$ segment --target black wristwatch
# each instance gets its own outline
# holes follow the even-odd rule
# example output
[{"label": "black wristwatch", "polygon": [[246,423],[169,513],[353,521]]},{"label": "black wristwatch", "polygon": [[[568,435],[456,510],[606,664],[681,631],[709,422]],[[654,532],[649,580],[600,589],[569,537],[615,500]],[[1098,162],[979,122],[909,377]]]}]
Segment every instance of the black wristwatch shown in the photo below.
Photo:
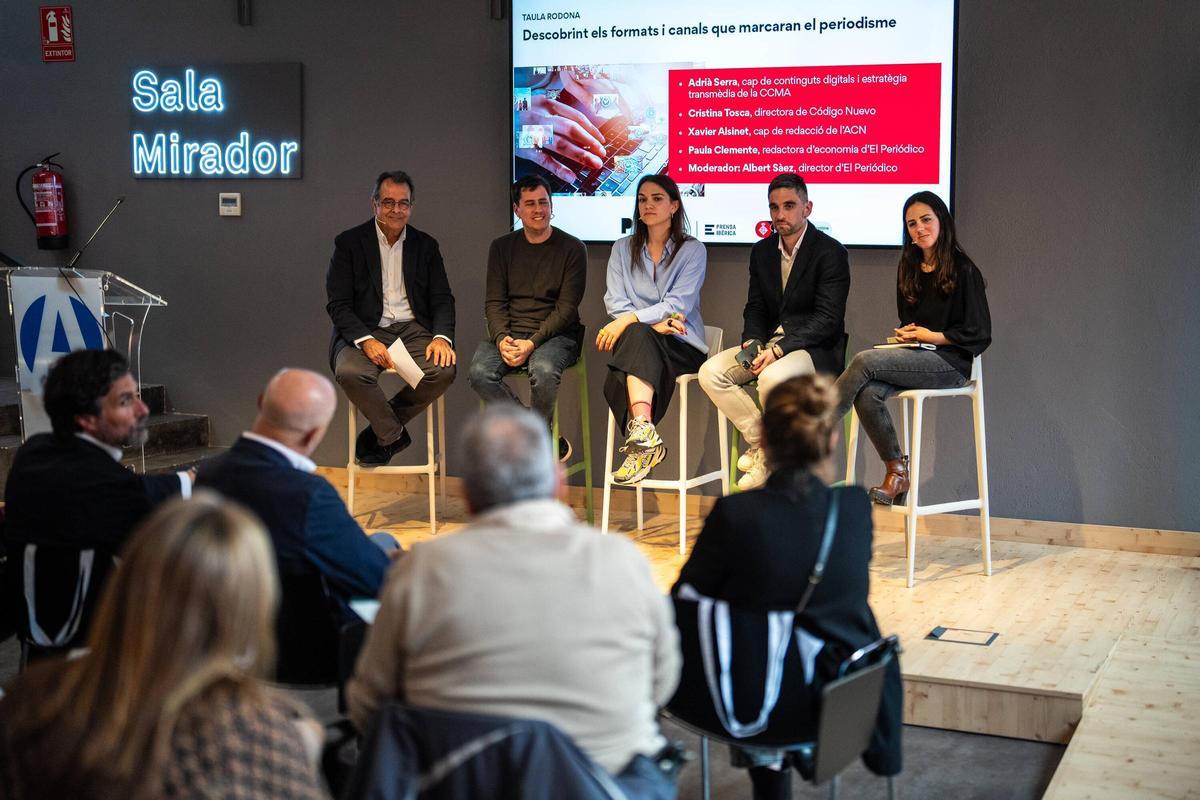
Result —
[{"label": "black wristwatch", "polygon": [[784,357],[784,351],[778,343],[772,345],[771,349],[776,359],[780,359]]}]

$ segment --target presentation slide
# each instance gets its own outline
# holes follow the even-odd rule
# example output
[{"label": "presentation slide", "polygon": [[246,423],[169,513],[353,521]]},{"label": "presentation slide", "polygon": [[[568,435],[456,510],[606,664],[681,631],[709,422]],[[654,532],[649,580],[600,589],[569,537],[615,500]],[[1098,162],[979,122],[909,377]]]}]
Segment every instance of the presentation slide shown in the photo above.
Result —
[{"label": "presentation slide", "polygon": [[587,241],[611,242],[631,231],[637,180],[648,174],[668,174],[680,185],[693,235],[704,242],[749,244],[771,234],[765,187],[776,173],[795,172],[806,178],[813,207],[810,222],[848,246],[899,246],[902,201],[913,192],[928,189],[951,202],[955,20],[955,0],[918,0],[903,4],[873,0],[847,0],[837,3],[797,0],[784,6],[755,2],[634,0],[582,3],[513,0],[512,176],[543,175],[554,189],[555,225]]}]

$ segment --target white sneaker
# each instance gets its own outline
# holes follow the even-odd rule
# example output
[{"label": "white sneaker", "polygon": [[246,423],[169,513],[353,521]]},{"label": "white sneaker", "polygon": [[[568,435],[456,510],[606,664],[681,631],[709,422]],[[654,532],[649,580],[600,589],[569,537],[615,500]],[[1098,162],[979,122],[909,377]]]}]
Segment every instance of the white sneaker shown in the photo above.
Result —
[{"label": "white sneaker", "polygon": [[738,470],[742,472],[749,472],[758,464],[762,462],[762,451],[761,447],[758,447],[749,449],[740,455],[736,464]]},{"label": "white sneaker", "polygon": [[761,487],[766,481],[768,474],[766,465],[763,460],[759,460],[752,468],[739,478],[737,485],[739,491],[745,491]]}]

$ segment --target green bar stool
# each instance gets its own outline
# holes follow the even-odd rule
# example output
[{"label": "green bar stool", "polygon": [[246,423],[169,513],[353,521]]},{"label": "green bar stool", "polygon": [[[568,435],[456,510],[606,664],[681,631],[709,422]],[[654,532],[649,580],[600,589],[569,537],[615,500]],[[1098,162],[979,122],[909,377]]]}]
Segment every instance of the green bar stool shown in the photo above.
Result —
[{"label": "green bar stool", "polygon": [[[579,359],[562,373],[573,372],[576,376],[578,389],[582,434],[582,459],[566,466],[564,477],[568,478],[583,471],[586,490],[585,495],[585,502],[588,524],[594,524],[593,474],[591,451],[590,418],[588,398],[588,387],[586,354],[587,350],[586,344],[581,350]],[[557,462],[558,456],[558,440],[560,435],[559,404],[556,398],[552,421],[551,440],[552,453]],[[527,368],[524,367],[508,372],[508,376],[528,379],[529,375]],[[480,399],[480,408],[485,404]]]}]

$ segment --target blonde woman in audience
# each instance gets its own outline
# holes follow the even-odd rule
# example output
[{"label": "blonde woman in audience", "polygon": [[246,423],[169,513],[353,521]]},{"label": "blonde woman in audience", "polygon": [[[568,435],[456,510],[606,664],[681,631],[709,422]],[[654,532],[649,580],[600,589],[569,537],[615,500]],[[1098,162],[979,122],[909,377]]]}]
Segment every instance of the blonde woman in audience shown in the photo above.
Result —
[{"label": "blonde woman in audience", "polygon": [[19,677],[0,705],[0,798],[325,798],[316,766],[322,731],[297,705],[261,682],[272,670],[274,655],[273,625],[279,592],[269,540],[259,521],[246,511],[212,493],[198,492],[194,498],[165,504],[136,531],[103,595],[83,657],[40,663]]}]

